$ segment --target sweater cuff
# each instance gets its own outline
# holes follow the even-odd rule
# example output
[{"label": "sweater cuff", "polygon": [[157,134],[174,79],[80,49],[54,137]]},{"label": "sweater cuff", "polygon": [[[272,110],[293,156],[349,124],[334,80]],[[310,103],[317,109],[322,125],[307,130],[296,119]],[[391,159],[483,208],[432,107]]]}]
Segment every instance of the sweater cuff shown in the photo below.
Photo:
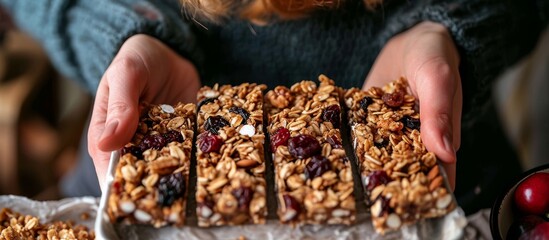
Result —
[{"label": "sweater cuff", "polygon": [[180,7],[175,0],[164,1],[160,0],[143,0],[139,1],[125,0],[80,0],[74,1],[62,0],[19,0],[15,1],[7,0],[0,0],[11,14],[19,28],[27,32],[40,41],[57,69],[69,78],[81,81],[94,95],[102,76],[123,43],[130,37],[136,34],[146,34],[155,37],[194,63],[201,61],[201,55],[196,47],[196,40],[192,33],[189,25],[183,20]]}]

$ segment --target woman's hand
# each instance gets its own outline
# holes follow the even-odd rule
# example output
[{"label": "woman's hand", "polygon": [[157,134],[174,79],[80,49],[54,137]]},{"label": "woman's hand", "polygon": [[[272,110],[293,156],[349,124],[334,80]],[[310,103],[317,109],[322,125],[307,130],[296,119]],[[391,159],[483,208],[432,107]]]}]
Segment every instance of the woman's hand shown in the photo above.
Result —
[{"label": "woman's hand", "polygon": [[461,81],[458,69],[459,63],[459,55],[448,31],[443,25],[431,22],[423,22],[410,29],[393,37],[381,51],[368,76],[363,89],[367,89],[372,86],[382,86],[402,76],[406,77],[411,87],[412,94],[418,98],[420,104],[421,136],[426,148],[434,153],[442,162],[448,175],[451,187],[455,189],[456,152],[460,145],[460,125],[462,106],[462,98]]},{"label": "woman's hand", "polygon": [[174,104],[179,101],[186,102],[195,102],[200,83],[198,74],[192,63],[182,57],[159,41],[147,35],[135,35],[126,41],[102,77],[96,96],[91,120],[88,132],[88,149],[94,163],[102,190],[110,158],[110,152],[121,148],[130,141],[137,128],[141,109],[139,107],[141,102]]}]

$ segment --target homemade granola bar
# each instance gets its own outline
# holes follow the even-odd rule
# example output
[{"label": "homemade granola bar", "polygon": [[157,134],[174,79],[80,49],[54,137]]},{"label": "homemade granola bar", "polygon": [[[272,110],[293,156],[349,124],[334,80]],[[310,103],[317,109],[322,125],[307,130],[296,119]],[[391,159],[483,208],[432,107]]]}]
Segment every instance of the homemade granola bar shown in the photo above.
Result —
[{"label": "homemade granola bar", "polygon": [[375,230],[381,233],[391,230],[399,229],[402,225],[413,223],[420,219],[441,216],[456,208],[452,193],[446,186],[434,153],[427,151],[420,137],[420,120],[415,97],[407,93],[407,81],[402,77],[381,88],[373,87],[366,91],[355,88],[350,89],[344,94],[351,128],[352,142],[359,165],[367,204],[369,205]]},{"label": "homemade granola bar", "polygon": [[226,85],[220,86],[216,84],[212,87],[205,86],[200,89],[198,95],[198,107],[197,128],[199,134],[197,138],[197,190],[196,194],[198,225],[204,227],[226,225],[234,225],[250,223],[259,224],[265,223],[267,213],[264,150],[265,135],[263,129],[263,92],[267,86],[245,83],[237,86]]},{"label": "homemade granola bar", "polygon": [[343,148],[340,130],[341,120],[341,109],[339,101],[341,89],[333,85],[334,81],[323,75],[319,75],[320,83],[318,87],[314,81],[302,81],[293,85],[290,89],[282,86],[278,86],[266,94],[266,100],[269,124],[268,128],[275,171],[275,186],[278,202],[278,215],[281,223],[298,224],[350,224],[355,221],[356,213],[351,164]]},{"label": "homemade granola bar", "polygon": [[40,223],[40,220],[36,216],[22,214],[11,209],[7,208],[2,208],[0,211],[0,239],[5,240],[28,239],[46,240],[47,239],[69,239],[90,240],[95,239],[95,235],[94,231],[89,229],[85,226],[76,224],[72,221],[56,221],[49,223]]},{"label": "homemade granola bar", "polygon": [[159,105],[149,105],[145,113],[140,119],[137,130],[132,140],[121,151],[108,201],[107,211],[111,222],[117,222],[147,224],[159,227],[171,224],[180,226],[184,224],[187,190],[194,129],[196,105],[179,103],[174,106],[165,104]]}]

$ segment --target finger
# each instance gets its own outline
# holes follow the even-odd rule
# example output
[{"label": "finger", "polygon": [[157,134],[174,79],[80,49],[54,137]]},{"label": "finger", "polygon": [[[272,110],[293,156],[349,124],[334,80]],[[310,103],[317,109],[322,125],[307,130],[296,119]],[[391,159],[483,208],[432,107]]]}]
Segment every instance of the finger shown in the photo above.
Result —
[{"label": "finger", "polygon": [[120,148],[131,139],[137,127],[139,115],[138,107],[140,94],[143,87],[141,84],[145,82],[148,77],[148,71],[139,55],[130,53],[123,54],[113,62],[105,74],[105,80],[108,84],[108,96],[107,111],[104,128],[98,143],[98,147],[103,151],[112,151]]},{"label": "finger", "polygon": [[92,116],[90,120],[90,124],[88,130],[88,151],[94,162],[94,164],[101,188],[103,190],[103,180],[106,175],[105,174],[107,170],[106,166],[108,163],[109,158],[98,148],[98,143],[102,133],[105,127],[105,122],[107,113],[108,95],[108,88],[106,82],[102,80],[99,85],[97,93],[95,99],[93,107]]}]

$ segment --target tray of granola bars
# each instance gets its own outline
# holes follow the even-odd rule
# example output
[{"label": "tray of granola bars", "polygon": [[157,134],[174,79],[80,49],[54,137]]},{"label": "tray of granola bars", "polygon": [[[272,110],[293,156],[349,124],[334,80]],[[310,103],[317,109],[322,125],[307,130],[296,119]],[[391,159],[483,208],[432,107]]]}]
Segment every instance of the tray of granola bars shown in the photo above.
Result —
[{"label": "tray of granola bars", "polygon": [[324,75],[320,75],[318,81],[304,80],[289,87],[277,86],[270,90],[263,84],[218,85],[202,87],[197,96],[198,103],[148,104],[141,118],[133,139],[121,150],[113,152],[95,226],[97,237],[107,239],[353,239],[460,239],[467,220],[449,187],[446,175],[434,154],[426,149],[421,140],[419,114],[416,99],[408,92],[406,79],[400,78],[383,87],[374,87],[366,91],[354,88],[342,89]]}]

